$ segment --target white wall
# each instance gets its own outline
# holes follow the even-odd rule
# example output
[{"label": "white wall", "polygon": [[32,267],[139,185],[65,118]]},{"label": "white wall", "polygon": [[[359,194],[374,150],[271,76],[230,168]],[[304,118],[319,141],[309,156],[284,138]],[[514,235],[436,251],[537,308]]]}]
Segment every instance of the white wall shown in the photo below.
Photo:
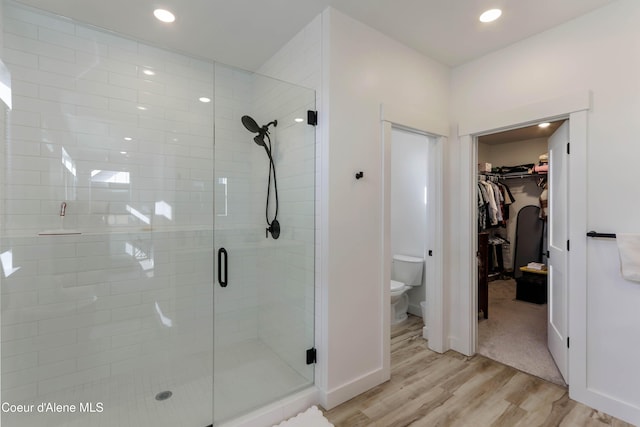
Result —
[{"label": "white wall", "polygon": [[547,152],[547,138],[537,138],[528,140],[506,142],[498,144],[479,144],[479,152],[481,145],[485,146],[484,151],[489,163],[494,167],[505,166],[511,166],[534,163],[537,164],[539,160],[539,156]]},{"label": "white wall", "polygon": [[[588,228],[606,232],[640,232],[636,213],[640,206],[637,198],[621,198],[620,194],[635,194],[640,175],[635,161],[640,155],[640,149],[636,142],[640,129],[637,113],[640,109],[640,56],[637,49],[640,38],[640,4],[634,0],[621,0],[553,29],[454,69],[452,76],[452,110],[457,122],[470,121],[476,114],[500,112],[579,91],[592,90],[593,106],[588,115]],[[640,344],[636,338],[640,321],[640,286],[621,279],[615,241],[588,240],[587,285],[587,386],[595,395],[608,396],[621,403],[614,414],[635,423],[640,423],[640,372],[636,367],[640,354]],[[453,297],[451,303],[452,323],[460,311]],[[455,172],[457,153],[452,149],[450,179]],[[461,325],[452,324],[451,336],[455,338]],[[595,397],[590,403],[602,409],[602,402]],[[454,282],[455,288],[462,285]]]},{"label": "white wall", "polygon": [[[382,262],[382,208],[382,156],[380,104],[398,106],[440,119],[447,117],[449,93],[449,69],[370,28],[332,9],[322,13],[328,33],[328,64],[327,87],[323,87],[324,94],[329,93],[328,106],[330,116],[328,162],[324,171],[328,177],[327,217],[322,219],[328,233],[326,253],[327,276],[324,280],[327,296],[324,317],[328,339],[327,358],[328,367],[325,405],[331,407],[381,382],[383,358],[383,307],[390,302],[383,298]],[[354,173],[363,170],[364,178],[356,181]]]}]

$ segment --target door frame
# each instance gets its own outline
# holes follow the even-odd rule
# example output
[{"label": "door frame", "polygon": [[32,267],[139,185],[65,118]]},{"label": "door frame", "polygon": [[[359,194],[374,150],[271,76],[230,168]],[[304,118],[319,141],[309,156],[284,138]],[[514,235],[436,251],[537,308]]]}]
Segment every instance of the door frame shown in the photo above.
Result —
[{"label": "door frame", "polygon": [[[382,138],[382,201],[381,205],[382,219],[382,250],[381,259],[385,261],[381,263],[382,317],[383,344],[382,349],[382,373],[385,380],[389,380],[391,371],[390,364],[391,357],[390,310],[391,251],[390,238],[390,158],[391,154],[392,128],[394,127],[430,137],[433,145],[430,150],[431,158],[429,162],[428,179],[433,186],[433,210],[428,207],[428,214],[433,213],[434,224],[431,244],[429,249],[433,250],[433,257],[425,261],[425,265],[433,267],[425,274],[425,293],[428,316],[427,323],[429,331],[428,345],[430,349],[441,353],[445,351],[446,342],[443,327],[445,323],[445,308],[443,273],[444,258],[443,231],[444,204],[443,179],[443,158],[444,146],[447,142],[449,125],[447,121],[431,118],[419,112],[388,104],[381,104],[380,114]],[[423,337],[426,338],[426,327],[423,327]],[[432,231],[429,226],[427,232]]]},{"label": "door frame", "polygon": [[566,118],[570,119],[570,132],[571,150],[568,177],[568,210],[571,214],[568,224],[568,238],[571,242],[571,249],[568,255],[567,283],[568,295],[568,334],[570,338],[568,380],[571,385],[570,396],[575,399],[584,401],[588,392],[586,385],[586,278],[587,180],[587,116],[591,106],[591,95],[588,91],[568,95],[500,113],[496,113],[460,125],[458,131],[460,147],[460,197],[459,201],[460,211],[460,300],[457,305],[461,322],[459,340],[453,348],[467,355],[475,354],[477,346],[477,263],[476,258],[477,236],[476,205],[477,137],[519,127]]},{"label": "door frame", "polygon": [[[561,124],[547,140],[548,156],[548,218],[546,230],[547,236],[547,257],[548,273],[547,278],[548,306],[546,323],[547,335],[547,347],[564,381],[568,383],[568,309],[569,305],[568,296],[568,284],[566,278],[569,252],[569,248],[565,242],[567,238],[566,227],[570,213],[567,202],[569,198],[568,187],[569,182],[568,169],[570,162],[569,144],[570,138],[570,119]],[[555,307],[563,309],[558,313]]]}]

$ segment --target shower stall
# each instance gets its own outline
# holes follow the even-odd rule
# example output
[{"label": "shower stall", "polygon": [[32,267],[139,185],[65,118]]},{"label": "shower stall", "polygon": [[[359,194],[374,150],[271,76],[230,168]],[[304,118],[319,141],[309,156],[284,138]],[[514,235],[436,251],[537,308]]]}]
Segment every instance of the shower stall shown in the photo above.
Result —
[{"label": "shower stall", "polygon": [[[172,426],[199,427],[218,425],[314,385],[314,367],[308,357],[314,346],[315,128],[307,123],[307,112],[315,110],[315,91],[235,68],[183,55],[4,0],[2,26],[4,45],[2,59],[11,73],[12,109],[2,104],[0,166],[0,291],[2,426],[104,426],[121,427]],[[240,120],[246,114],[262,124],[278,121],[270,130],[270,162]],[[265,204],[268,218],[274,219],[274,191],[266,194],[272,166],[277,168],[279,238],[266,237]]]}]

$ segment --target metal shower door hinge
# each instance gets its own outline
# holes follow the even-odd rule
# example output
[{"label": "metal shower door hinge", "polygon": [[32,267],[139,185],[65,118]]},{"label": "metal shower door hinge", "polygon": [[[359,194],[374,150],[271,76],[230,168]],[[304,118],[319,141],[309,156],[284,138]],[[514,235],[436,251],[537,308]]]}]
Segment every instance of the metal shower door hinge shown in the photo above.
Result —
[{"label": "metal shower door hinge", "polygon": [[318,122],[318,112],[313,110],[308,110],[307,113],[307,122],[309,125],[316,126]]},{"label": "metal shower door hinge", "polygon": [[316,358],[316,350],[315,348],[311,348],[306,351],[306,364],[308,365],[316,363],[317,359]]}]

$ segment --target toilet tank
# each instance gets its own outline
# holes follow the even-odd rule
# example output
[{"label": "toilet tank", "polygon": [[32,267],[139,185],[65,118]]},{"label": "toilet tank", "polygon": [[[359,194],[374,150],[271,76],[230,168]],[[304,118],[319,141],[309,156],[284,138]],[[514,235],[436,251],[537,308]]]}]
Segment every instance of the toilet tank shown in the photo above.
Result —
[{"label": "toilet tank", "polygon": [[424,260],[425,259],[412,256],[398,254],[393,256],[392,267],[392,279],[402,282],[408,286],[419,286],[422,284]]}]

